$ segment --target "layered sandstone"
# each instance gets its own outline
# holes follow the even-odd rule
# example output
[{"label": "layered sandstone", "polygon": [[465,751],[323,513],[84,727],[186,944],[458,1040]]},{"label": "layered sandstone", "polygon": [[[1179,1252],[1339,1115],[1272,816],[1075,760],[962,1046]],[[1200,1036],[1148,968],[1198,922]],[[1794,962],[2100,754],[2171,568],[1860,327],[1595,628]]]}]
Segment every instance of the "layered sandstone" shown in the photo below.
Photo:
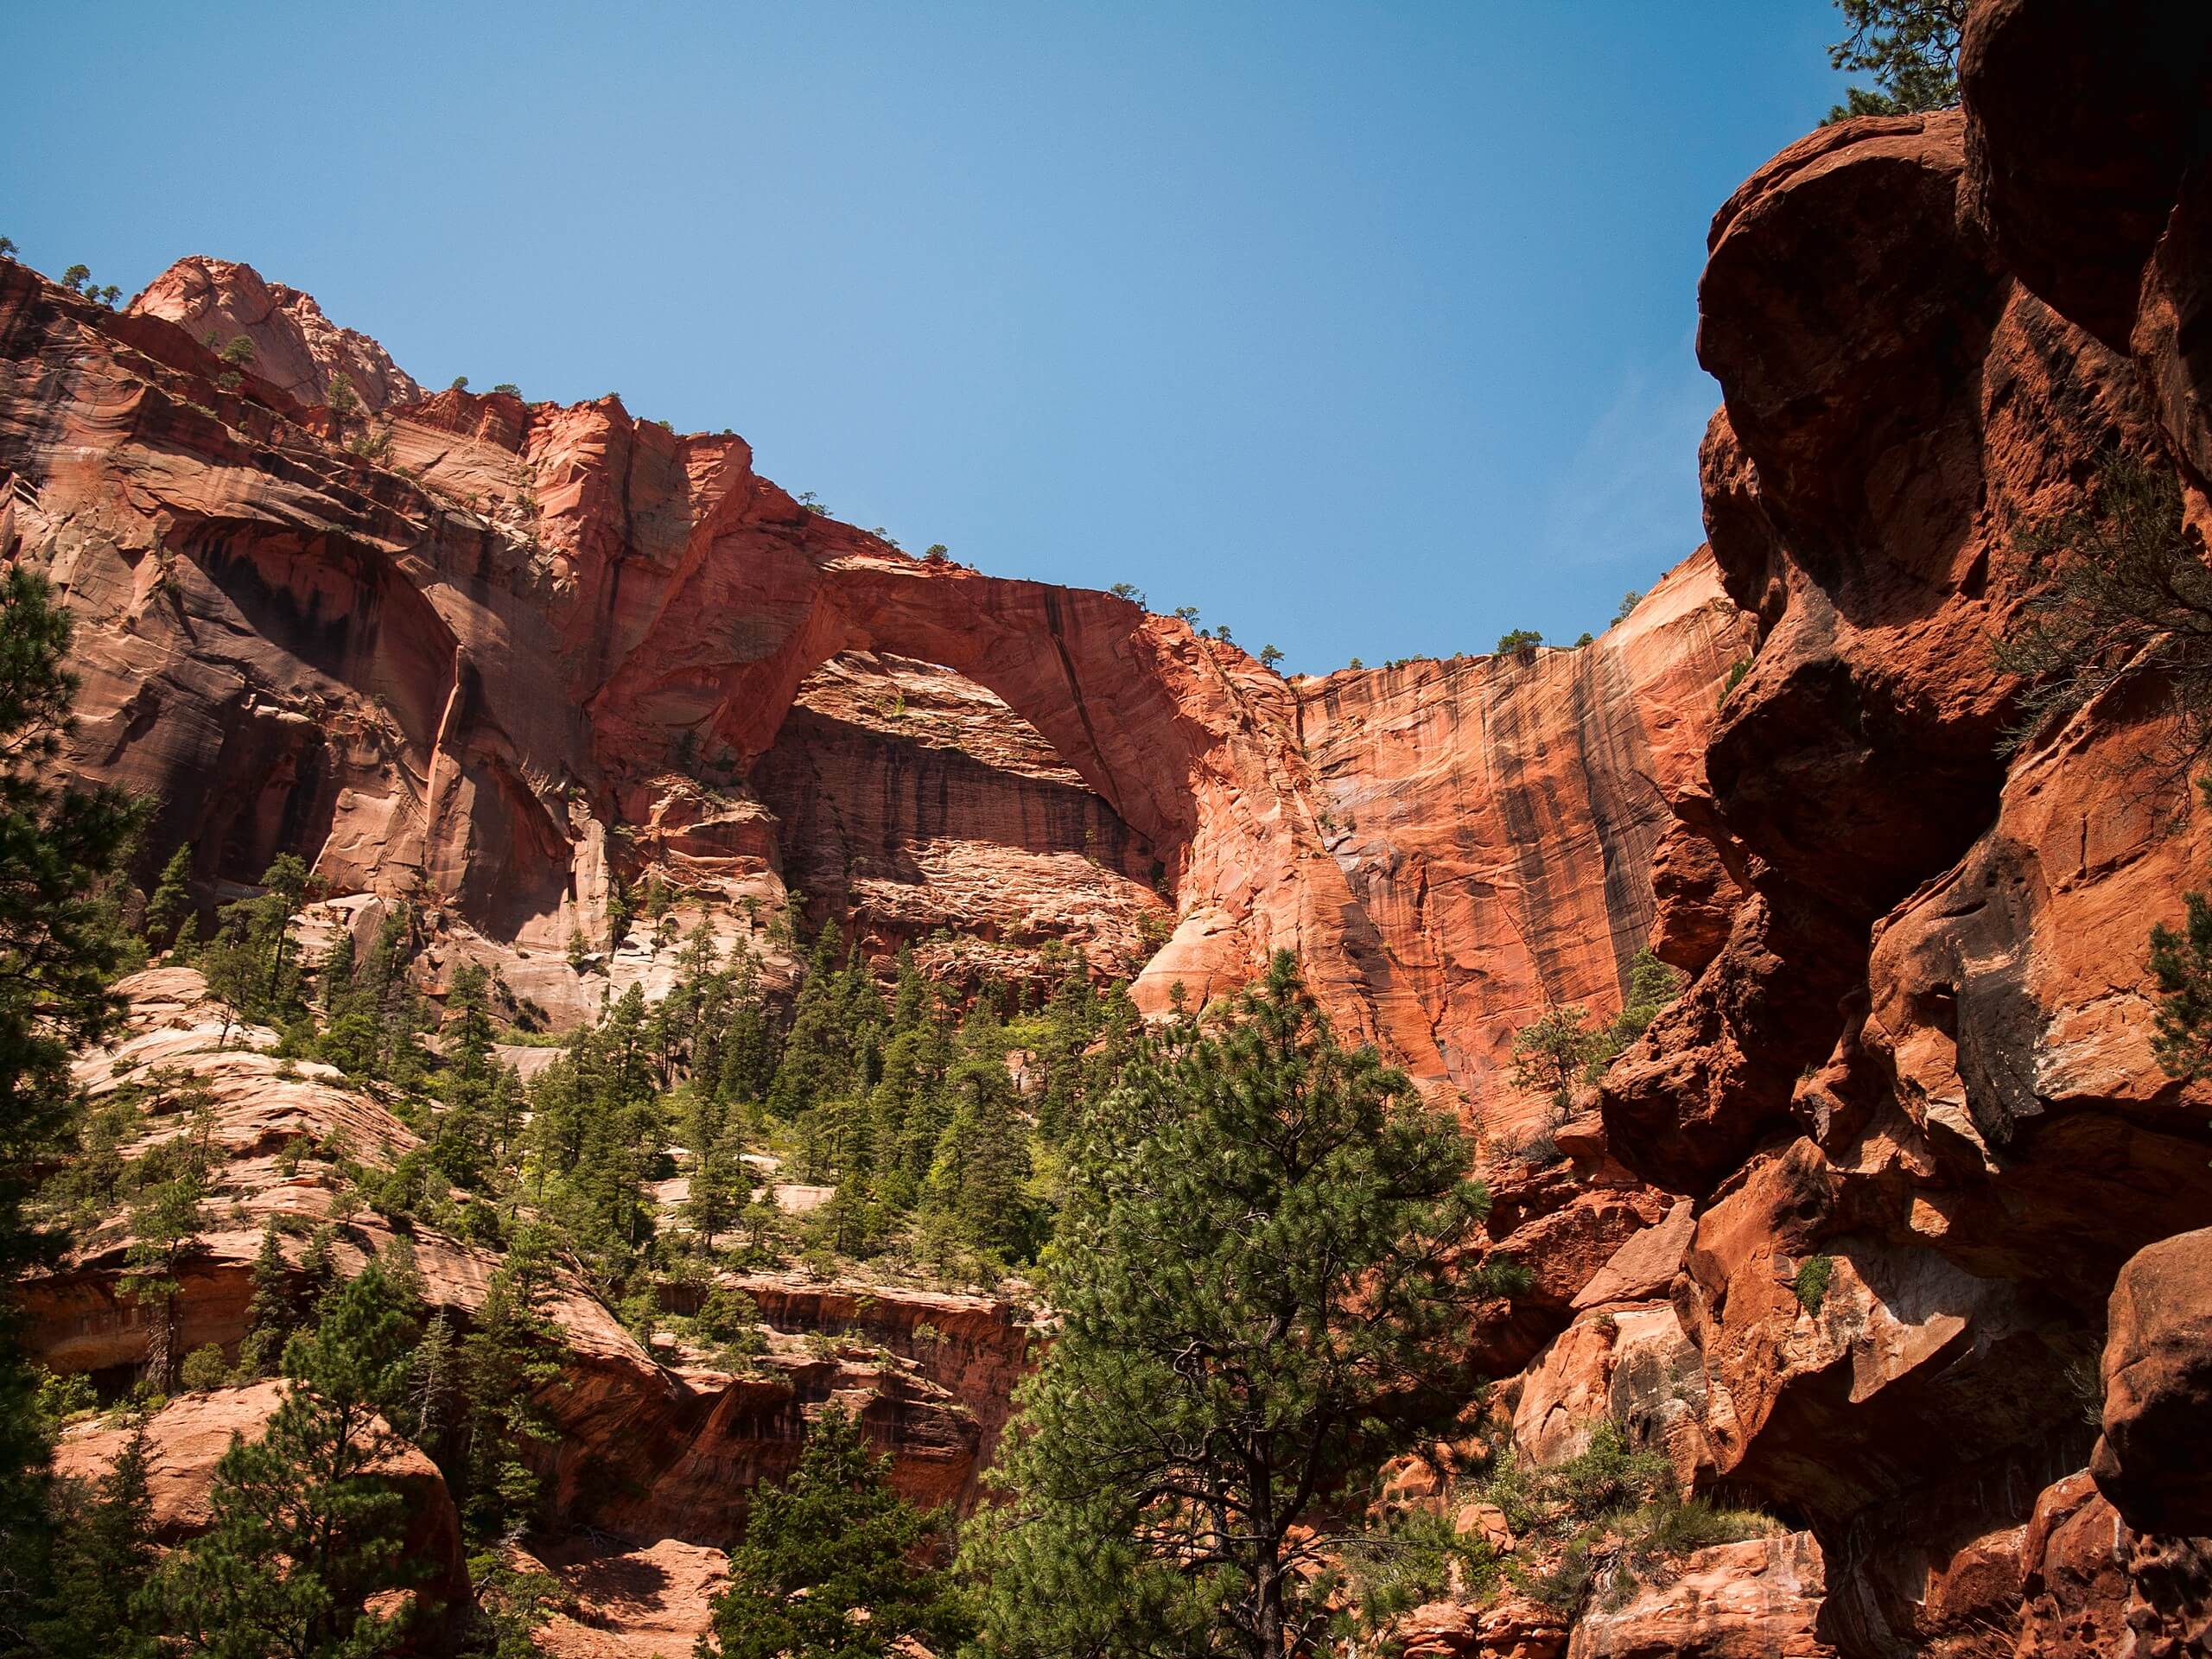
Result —
[{"label": "layered sandstone", "polygon": [[1670,818],[1666,798],[1702,779],[1704,742],[1731,666],[1751,651],[1751,620],[1723,594],[1710,553],[1702,550],[1655,587],[1626,620],[1590,645],[1353,671],[1298,683],[1301,734],[1319,783],[1324,838],[1377,938],[1430,1018],[1449,1074],[1504,1134],[1531,1128],[1545,1103],[1508,1087],[1514,1031],[1563,1004],[1608,1014],[1620,1007],[1631,961],[1646,943],[1654,917],[1651,861]]},{"label": "layered sandstone", "polygon": [[[1201,1001],[1241,983],[1274,947],[1293,948],[1332,1014],[1434,1089],[1490,1091],[1513,1022],[1564,998],[1609,1013],[1652,906],[1647,870],[1661,790],[1695,749],[1742,633],[1701,562],[1669,581],[1627,625],[1585,651],[1287,684],[1236,650],[1110,595],[988,578],[943,560],[918,560],[806,508],[754,472],[744,442],[639,423],[613,397],[568,409],[452,390],[426,397],[365,339],[333,329],[306,298],[220,260],[185,260],[118,317],[9,265],[0,272],[2,556],[47,569],[77,610],[86,683],[71,772],[137,786],[162,803],[153,845],[192,842],[205,891],[251,881],[279,850],[302,853],[330,890],[426,904],[454,955],[499,960],[517,990],[565,1023],[596,1007],[598,986],[570,973],[570,944],[600,944],[609,882],[662,875],[728,944],[771,958],[788,876],[811,906],[886,948],[945,930],[1017,952],[1058,938],[1137,976],[1140,1003],[1164,1008],[1174,983]],[[232,391],[204,342],[232,330],[255,340],[255,360]],[[362,412],[324,408],[323,382],[342,368],[363,395]],[[618,953],[607,965],[615,990],[658,969]],[[1484,826],[1463,848],[1446,826],[1461,812]]]}]

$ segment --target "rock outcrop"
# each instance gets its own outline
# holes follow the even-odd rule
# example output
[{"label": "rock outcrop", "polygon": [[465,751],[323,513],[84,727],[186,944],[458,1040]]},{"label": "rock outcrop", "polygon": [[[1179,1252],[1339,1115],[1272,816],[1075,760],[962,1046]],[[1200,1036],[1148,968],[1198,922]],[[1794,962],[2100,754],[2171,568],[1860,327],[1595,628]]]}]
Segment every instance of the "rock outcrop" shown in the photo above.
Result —
[{"label": "rock outcrop", "polygon": [[1835,1650],[1815,1635],[1815,1623],[1824,1592],[1821,1554],[1816,1543],[1803,1533],[1712,1547],[1691,1554],[1680,1572],[1662,1583],[1637,1586],[1618,1606],[1586,1611],[1577,1621],[1567,1650],[1567,1659],[1830,1659]]},{"label": "rock outcrop", "polygon": [[308,408],[328,404],[334,378],[343,376],[366,410],[381,410],[422,399],[424,389],[395,365],[381,346],[365,334],[330,323],[312,296],[281,283],[266,283],[251,265],[194,256],[175,262],[130,303],[130,314],[173,322],[202,344],[219,350],[243,336],[253,348],[245,366],[253,375]]},{"label": "rock outcrop", "polygon": [[[2164,687],[2126,683],[2043,730],[2012,734],[2024,687],[1991,652],[2045,579],[2028,531],[2093,506],[2112,454],[2177,472],[2193,535],[2207,524],[2199,330],[2206,246],[2196,204],[2212,64],[2203,20],[2178,8],[1986,0],[1967,26],[1964,111],[1848,121],[1821,130],[1763,167],[1716,215],[1701,295],[1700,356],[1725,391],[1701,455],[1711,547],[1727,592],[1758,617],[1758,646],[1661,841],[1655,942],[1697,980],[1607,1076],[1600,1091],[1609,1155],[1694,1203],[1692,1232],[1647,1351],[1678,1405],[1657,1433],[1697,1484],[1758,1498],[1815,1528],[1827,1557],[1821,1637],[1852,1656],[2112,1651],[2190,1651],[2202,1505],[2190,1491],[2202,1435],[2183,1431],[2202,1362],[2186,1261],[2212,1192],[2204,1085],[2166,1075],[2154,1054],[2145,934],[2178,912],[2212,852]],[[1579,1320],[1533,1368],[1518,1427],[1532,1447],[1569,1446],[1573,1402],[1617,1401],[1624,1368]],[[2100,1392],[2108,1434],[2095,1466],[2126,1517],[2082,1485]],[[2115,1295],[2101,1390],[2095,1363],[2116,1274],[2147,1245]]]}]

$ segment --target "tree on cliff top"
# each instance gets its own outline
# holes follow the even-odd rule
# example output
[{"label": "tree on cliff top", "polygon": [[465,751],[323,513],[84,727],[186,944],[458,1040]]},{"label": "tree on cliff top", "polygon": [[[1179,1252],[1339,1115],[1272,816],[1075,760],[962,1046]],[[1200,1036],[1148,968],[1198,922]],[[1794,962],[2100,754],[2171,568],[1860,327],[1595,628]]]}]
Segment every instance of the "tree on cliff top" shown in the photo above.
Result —
[{"label": "tree on cliff top", "polygon": [[1008,1656],[1225,1652],[1275,1659],[1311,1646],[1329,1615],[1308,1587],[1332,1541],[1321,1507],[1461,1411],[1475,1389],[1463,1334],[1467,1305],[1525,1285],[1519,1269],[1471,1267],[1461,1259],[1489,1206],[1486,1191],[1466,1176],[1470,1149],[1453,1116],[1431,1109],[1370,1051],[1340,1048],[1282,952],[1222,1026],[1205,1031],[1188,1021],[1148,1040],[1114,1090],[1071,1132],[1063,1219],[1044,1262],[1049,1301],[1064,1314],[1060,1334],[1023,1390],[1002,1478],[1010,1497],[980,1527],[967,1561],[988,1580],[984,1649]]},{"label": "tree on cliff top", "polygon": [[1855,116],[1900,114],[1946,108],[1960,101],[1955,65],[1969,0],[1836,0],[1850,33],[1828,48],[1830,63],[1839,70],[1872,72],[1878,90],[1849,87],[1846,104],[1833,106],[1827,119],[1831,123]]},{"label": "tree on cliff top", "polygon": [[916,1637],[938,1652],[947,1651],[966,1634],[967,1621],[943,1573],[912,1565],[929,1535],[930,1522],[887,1487],[888,1459],[872,1455],[854,1418],[833,1402],[810,1427],[798,1466],[785,1484],[756,1490],[743,1541],[731,1554],[728,1585],[714,1601],[712,1630],[697,1644],[700,1659],[876,1659],[904,1637]]}]

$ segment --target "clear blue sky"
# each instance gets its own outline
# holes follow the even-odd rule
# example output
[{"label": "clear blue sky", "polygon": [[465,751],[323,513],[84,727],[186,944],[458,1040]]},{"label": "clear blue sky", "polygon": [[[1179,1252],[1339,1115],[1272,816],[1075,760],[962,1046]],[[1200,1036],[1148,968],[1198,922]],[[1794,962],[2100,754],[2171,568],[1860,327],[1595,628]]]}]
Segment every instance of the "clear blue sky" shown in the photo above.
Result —
[{"label": "clear blue sky", "polygon": [[461,373],[565,401],[619,390],[636,414],[746,434],[768,475],[917,549],[938,540],[984,570],[1094,586],[1135,581],[1160,610],[1192,603],[1249,646],[1279,642],[1294,670],[1488,647],[1511,626],[1571,639],[1699,542],[1694,446],[1718,391],[1694,364],[1694,289],[1709,214],[1751,168],[1815,124],[1839,92],[1821,48],[1838,32],[1827,0],[1516,0],[1516,3],[877,3],[766,5],[12,5],[3,29],[12,68],[0,115],[0,230],[49,274],[79,260],[130,292],[188,251],[237,258],[308,290],[431,385]]}]

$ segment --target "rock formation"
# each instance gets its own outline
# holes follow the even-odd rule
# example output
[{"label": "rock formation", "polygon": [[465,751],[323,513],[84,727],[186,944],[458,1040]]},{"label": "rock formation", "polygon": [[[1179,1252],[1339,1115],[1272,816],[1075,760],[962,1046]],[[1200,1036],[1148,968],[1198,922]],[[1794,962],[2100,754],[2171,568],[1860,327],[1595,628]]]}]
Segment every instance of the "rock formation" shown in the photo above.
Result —
[{"label": "rock formation", "polygon": [[[817,905],[884,947],[945,925],[1020,947],[1065,938],[1141,969],[1140,1003],[1163,1007],[1175,982],[1200,999],[1240,984],[1274,947],[1293,947],[1332,1014],[1435,1090],[1481,1088],[1528,1010],[1573,997],[1610,1013],[1651,907],[1646,867],[1669,768],[1688,763],[1746,632],[1700,560],[1593,648],[1287,684],[1234,648],[1110,595],[985,577],[943,560],[918,560],[810,510],[754,473],[741,439],[671,434],[607,400],[568,409],[452,390],[424,398],[363,339],[333,332],[309,302],[238,265],[186,260],[118,317],[10,265],[0,276],[4,367],[0,554],[47,568],[79,614],[86,683],[72,771],[138,787],[162,803],[155,843],[193,842],[204,881],[250,884],[278,850],[300,851],[329,889],[427,901],[458,956],[497,957],[518,992],[569,1020],[596,1001],[563,978],[571,937],[597,939],[608,881],[664,871],[728,938],[749,934],[762,955],[790,874]],[[257,348],[232,391],[203,340],[233,327]],[[326,407],[316,382],[340,365],[362,389],[363,411]],[[1484,821],[1480,846],[1458,847],[1446,825],[1462,812]]]},{"label": "rock formation", "polygon": [[[716,932],[788,972],[779,922],[795,889],[880,955],[916,943],[942,976],[1027,971],[1046,941],[1075,943],[1153,1008],[1224,992],[1287,945],[1337,1021],[1482,1121],[1495,1197],[1488,1246],[1531,1266],[1532,1292],[1468,1336],[1504,1382],[1477,1439],[1541,1465],[1576,1457],[1608,1419],[1666,1456],[1686,1489],[1764,1504],[1787,1530],[1707,1550],[1574,1622],[1528,1595],[1424,1606],[1397,1632],[1412,1655],[2183,1655],[2212,1639],[2212,1513],[2201,1452],[2211,1367],[2212,1093],[2159,1065],[2145,938],[2206,870],[2212,839],[2166,687],[2139,679],[2020,732],[2025,685],[1991,653],[2039,592],[2034,531],[2094,505],[2115,454],[2176,474],[2196,554],[2212,529],[2212,16],[2149,0],[1978,0],[1962,51],[1963,108],[1824,126],[1756,171],[1713,220],[1699,348],[1724,394],[1699,456],[1710,543],[1591,645],[1281,680],[1233,647],[1122,600],[910,558],[760,479],[741,439],[668,432],[608,399],[569,408],[420,387],[303,296],[221,261],[183,261],[119,316],[0,263],[0,555],[47,569],[79,616],[83,719],[67,768],[158,797],[157,849],[191,840],[208,895],[249,884],[277,851],[308,857],[346,925],[412,899],[435,929],[428,971],[484,959],[564,1024],[597,1006],[568,955],[599,943],[611,882],[660,877]],[[573,1599],[558,1652],[638,1652],[620,1623],[688,1640],[684,1614],[625,1583],[709,1583],[751,1483],[788,1467],[808,1409],[852,1398],[918,1497],[971,1502],[1029,1338],[1004,1305],[760,1277],[745,1281],[779,1338],[749,1377],[645,1350],[586,1296],[563,1301],[562,1503],[636,1543],[556,1566]],[[157,972],[133,985],[138,1023],[87,1086],[175,1059],[214,1089],[239,1224],[213,1231],[185,1272],[185,1343],[235,1343],[261,1217],[322,1214],[322,1187],[278,1170],[285,1143],[340,1127],[355,1144],[404,1149],[409,1133],[370,1096],[253,1051],[207,1056],[196,981]],[[1545,1109],[1504,1082],[1515,1028],[1568,1002],[1610,1016],[1645,944],[1691,981],[1539,1154],[1511,1158]],[[71,1370],[129,1365],[143,1341],[112,1293],[122,1241],[100,1239],[29,1292],[36,1341]],[[489,1268],[467,1245],[429,1236],[416,1245],[432,1295],[465,1315]],[[601,963],[613,987],[667,983],[666,949],[639,940]],[[233,385],[207,345],[239,333],[256,348]],[[615,1445],[635,1478],[610,1497],[586,1474]],[[341,371],[364,407],[329,406]]]},{"label": "rock formation", "polygon": [[[1701,292],[1700,355],[1725,391],[1702,455],[1711,547],[1730,594],[1758,617],[1758,652],[1709,742],[1701,783],[1676,794],[1667,854],[1724,878],[1662,887],[1657,936],[1699,978],[1603,1084],[1610,1151],[1646,1179],[1694,1198],[1695,1226],[1646,1352],[1679,1402],[1669,1443],[1710,1483],[1812,1522],[1829,1558],[1821,1635],[1850,1655],[1980,1654],[2002,1632],[2023,1654],[2085,1651],[2126,1628],[2143,1652],[2183,1651],[2204,1618],[2191,1507],[2156,1469],[2194,1466],[2167,1400],[2195,1389],[2185,1275],[2146,1256],[2113,1294],[2101,1478],[2142,1506],[2135,1542],[2082,1484],[2107,1295],[2130,1254],[2199,1223],[2212,1193],[2202,1086],[2167,1077],[2152,1054],[2145,937],[2205,868],[2205,822],[2173,760],[2174,715],[2156,685],[2125,687],[2012,747],[2020,690],[1989,652],[2040,581],[2023,531],[2085,504],[2113,451],[2180,470],[2191,524],[2207,522],[2190,331],[2202,254],[2183,170],[2201,144],[2208,60],[2202,21],[2155,6],[2104,12],[2020,0],[1976,6],[1967,35],[1964,111],[1843,122],[1785,149],[1719,210]],[[1635,1382],[1630,1363],[1572,1360],[1561,1337],[1548,1396]]]}]

